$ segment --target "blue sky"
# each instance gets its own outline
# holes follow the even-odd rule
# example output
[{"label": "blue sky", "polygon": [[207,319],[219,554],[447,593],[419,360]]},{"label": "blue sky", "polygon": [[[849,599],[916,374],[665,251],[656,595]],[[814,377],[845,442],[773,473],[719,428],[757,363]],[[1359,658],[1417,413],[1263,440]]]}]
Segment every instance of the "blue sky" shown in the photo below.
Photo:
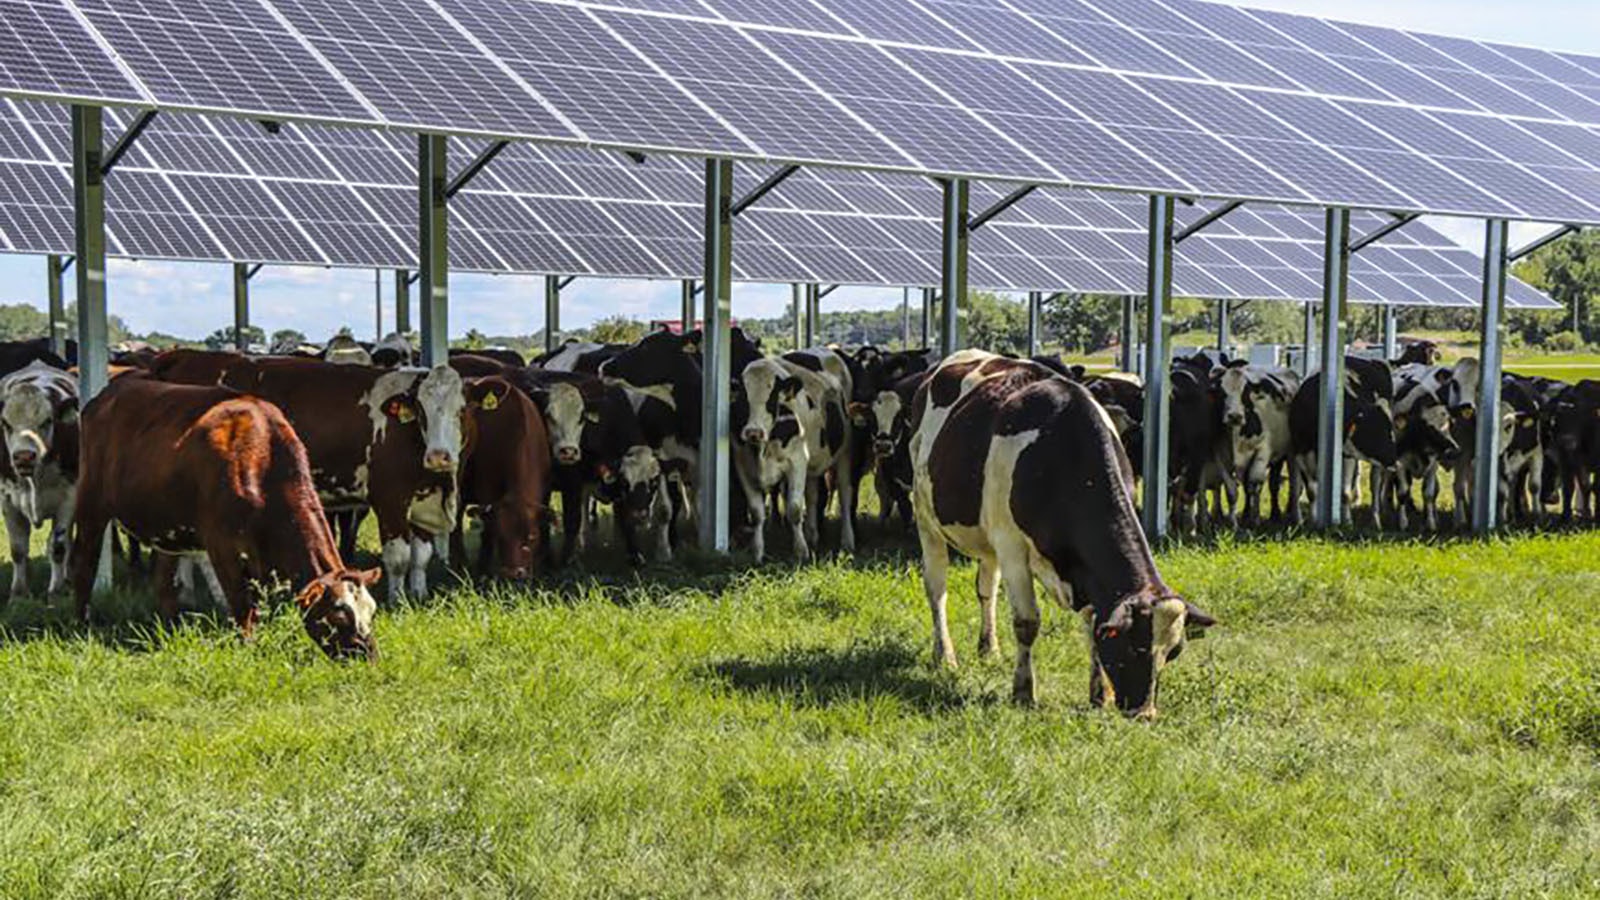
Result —
[{"label": "blue sky", "polygon": [[[1249,0],[1249,5],[1559,49],[1600,53],[1600,0]],[[222,265],[118,262],[112,263],[108,284],[111,308],[137,331],[158,330],[199,337],[231,323],[230,269]],[[269,331],[290,326],[319,339],[348,324],[362,335],[374,330],[374,281],[372,272],[275,267],[262,271],[252,288],[252,320]],[[527,334],[543,327],[541,279],[460,275],[452,277],[451,332],[457,336],[472,327],[491,334]],[[644,320],[677,317],[677,284],[581,279],[564,295],[563,320],[567,327],[580,327],[602,317],[619,313]],[[0,302],[28,302],[43,307],[44,261],[39,257],[0,256]],[[734,315],[749,318],[777,315],[788,304],[789,288],[781,285],[737,285]],[[899,303],[900,291],[846,288],[827,299],[832,309],[884,308]],[[1434,223],[1474,250],[1480,244],[1481,224],[1440,220]],[[387,318],[392,278],[385,276],[382,286]]]}]

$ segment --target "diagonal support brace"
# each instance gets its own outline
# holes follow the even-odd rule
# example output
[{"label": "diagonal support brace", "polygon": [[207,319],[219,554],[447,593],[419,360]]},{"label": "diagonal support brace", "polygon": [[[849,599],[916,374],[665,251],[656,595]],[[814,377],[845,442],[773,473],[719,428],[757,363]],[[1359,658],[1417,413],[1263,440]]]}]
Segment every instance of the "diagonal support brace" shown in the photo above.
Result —
[{"label": "diagonal support brace", "polygon": [[487,147],[460,173],[451,181],[446,191],[446,198],[453,198],[484,170],[495,158],[509,146],[510,141],[500,140],[494,142]]},{"label": "diagonal support brace", "polygon": [[1348,251],[1353,254],[1358,252],[1392,234],[1421,217],[1417,214],[1397,214],[1393,221],[1379,228],[1373,232],[1351,243]]},{"label": "diagonal support brace", "polygon": [[159,113],[159,110],[152,109],[141,112],[117,141],[107,154],[101,165],[101,176],[108,175],[129,151]]},{"label": "diagonal support brace", "polygon": [[970,219],[967,229],[969,233],[978,229],[1005,212],[1031,195],[1038,189],[1038,185],[1028,185],[1014,191],[987,209]]},{"label": "diagonal support brace", "polygon": [[1519,261],[1568,236],[1579,233],[1583,230],[1580,226],[1566,225],[1554,231],[1510,252],[1507,259],[1511,262]]},{"label": "diagonal support brace", "polygon": [[1179,244],[1229,215],[1244,205],[1242,201],[1234,201],[1217,208],[1199,219],[1175,235],[1173,239],[1175,244]]},{"label": "diagonal support brace", "polygon": [[766,196],[784,182],[800,171],[801,167],[797,165],[786,165],[769,176],[748,194],[736,202],[732,208],[733,215],[737,216]]}]

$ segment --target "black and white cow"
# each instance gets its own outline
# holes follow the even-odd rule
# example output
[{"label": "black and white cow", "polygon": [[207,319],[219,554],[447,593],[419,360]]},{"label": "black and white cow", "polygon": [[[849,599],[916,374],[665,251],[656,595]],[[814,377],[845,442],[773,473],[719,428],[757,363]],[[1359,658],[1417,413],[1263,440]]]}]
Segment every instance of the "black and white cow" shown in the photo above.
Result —
[{"label": "black and white cow", "polygon": [[1155,716],[1159,672],[1183,651],[1188,632],[1212,626],[1215,620],[1183,600],[1161,580],[1134,509],[1128,461],[1108,416],[1086,389],[1030,361],[1010,360],[979,351],[963,351],[945,360],[916,394],[911,451],[915,473],[914,503],[923,557],[924,581],[932,615],[936,659],[952,667],[956,662],[945,611],[950,547],[979,562],[978,594],[984,610],[980,653],[996,652],[995,601],[1002,579],[1011,602],[1018,652],[1012,695],[1020,703],[1032,703],[1035,693],[1031,650],[1041,627],[1034,580],[1066,608],[1081,611],[1091,633],[1091,703],[1142,717]]},{"label": "black and white cow", "polygon": [[1396,370],[1394,420],[1397,460],[1391,477],[1385,479],[1377,495],[1380,508],[1393,504],[1398,528],[1407,530],[1415,513],[1413,487],[1416,480],[1422,480],[1424,525],[1430,532],[1438,529],[1437,502],[1440,491],[1440,467],[1454,467],[1462,452],[1454,433],[1455,414],[1453,410],[1456,388],[1451,370],[1419,365],[1408,365]]},{"label": "black and white cow", "polygon": [[1600,381],[1584,380],[1563,390],[1547,404],[1545,411],[1545,434],[1554,455],[1557,480],[1561,498],[1563,520],[1569,522],[1576,516],[1590,520],[1595,516],[1594,502],[1600,482]]},{"label": "black and white cow", "polygon": [[898,510],[905,527],[909,529],[914,524],[911,505],[913,475],[909,452],[911,432],[910,424],[916,391],[927,378],[926,371],[905,376],[886,388],[878,390],[869,403],[855,402],[850,409],[852,421],[865,435],[876,471],[876,487],[880,502],[880,526],[887,528],[891,514]]},{"label": "black and white cow", "polygon": [[1299,377],[1291,371],[1235,363],[1226,368],[1218,379],[1223,401],[1223,424],[1228,434],[1234,471],[1243,484],[1246,502],[1244,521],[1246,525],[1256,525],[1260,516],[1260,494],[1263,486],[1268,485],[1271,518],[1275,521],[1280,517],[1280,490],[1284,470],[1293,451],[1288,418],[1291,401],[1299,387]]},{"label": "black and white cow", "polygon": [[[809,442],[796,407],[807,408],[802,379],[796,376],[779,360],[765,359],[747,365],[734,392],[730,422],[734,433],[733,464],[753,525],[750,549],[757,562],[765,560],[765,527],[768,497],[777,490],[783,494],[785,518],[791,529],[795,558],[802,563],[809,560],[817,538],[807,515],[807,494],[811,486]],[[764,398],[762,414],[753,416],[751,397]]]},{"label": "black and white cow", "polygon": [[0,461],[0,508],[4,515],[13,565],[11,597],[20,597],[29,594],[28,571],[31,531],[46,521],[51,521],[49,594],[55,594],[65,587],[69,572],[67,559],[76,492],[79,438],[77,378],[45,361],[36,361],[0,380],[0,427],[5,439],[5,456]]},{"label": "black and white cow", "polygon": [[1197,354],[1194,358],[1174,360],[1170,378],[1171,410],[1169,453],[1174,488],[1171,495],[1175,528],[1191,531],[1211,525],[1213,513],[1206,500],[1207,493],[1215,495],[1216,515],[1234,524],[1238,484],[1234,478],[1227,429],[1223,426],[1222,394],[1215,381],[1221,368],[1214,369],[1209,359]]},{"label": "black and white cow", "polygon": [[[1393,379],[1387,363],[1347,356],[1346,363],[1342,435],[1344,459],[1342,492],[1344,497],[1340,524],[1349,525],[1358,481],[1358,463],[1363,461],[1384,471],[1392,469],[1396,461],[1393,418]],[[1289,520],[1297,525],[1301,520],[1300,498],[1302,491],[1315,504],[1318,481],[1318,426],[1321,410],[1321,371],[1309,376],[1296,393],[1290,406],[1290,430],[1294,456],[1291,465]]]}]

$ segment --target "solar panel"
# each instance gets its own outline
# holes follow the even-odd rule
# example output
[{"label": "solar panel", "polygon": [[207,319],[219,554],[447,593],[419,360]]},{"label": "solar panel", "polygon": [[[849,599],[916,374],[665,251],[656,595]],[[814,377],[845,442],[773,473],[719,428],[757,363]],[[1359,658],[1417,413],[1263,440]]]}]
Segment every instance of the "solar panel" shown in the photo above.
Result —
[{"label": "solar panel", "polygon": [[146,99],[94,37],[62,3],[51,0],[0,0],[0,88],[20,95],[29,94],[113,101],[141,101]]}]

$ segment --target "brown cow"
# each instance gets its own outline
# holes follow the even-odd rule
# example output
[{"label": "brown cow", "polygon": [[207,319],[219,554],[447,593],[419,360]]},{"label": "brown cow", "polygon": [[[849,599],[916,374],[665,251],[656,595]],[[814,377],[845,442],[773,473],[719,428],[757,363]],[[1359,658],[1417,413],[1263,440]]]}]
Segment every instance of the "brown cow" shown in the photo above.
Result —
[{"label": "brown cow", "polygon": [[[281,412],[271,404],[224,388],[171,385],[138,374],[117,379],[86,407],[82,415],[84,443],[74,524],[73,577],[79,616],[87,620],[103,535],[113,521],[166,555],[204,552],[214,569],[235,622],[247,638],[257,622],[254,595],[247,582],[276,576],[302,587],[297,596],[308,634],[330,657],[371,656],[376,647],[371,624],[376,605],[367,590],[380,573],[353,571],[342,562],[314,487],[306,450]],[[162,614],[170,620],[176,615],[176,596],[169,570],[160,582]]]},{"label": "brown cow", "polygon": [[[396,599],[406,590],[418,598],[427,594],[427,567],[434,551],[433,537],[447,535],[456,524],[456,476],[463,449],[467,412],[461,377],[450,368],[386,370],[291,358],[250,359],[232,354],[177,351],[164,355],[152,371],[164,380],[194,384],[219,383],[268,400],[283,409],[305,444],[313,462],[313,473],[325,507],[335,514],[372,508],[377,517],[390,599]],[[353,555],[354,528],[347,530],[343,553]]]},{"label": "brown cow", "polygon": [[[465,392],[474,424],[475,438],[463,466],[461,481],[461,507],[476,506],[481,512],[486,526],[479,561],[481,574],[488,575],[491,560],[498,561],[498,577],[521,581],[533,575],[543,542],[542,520],[551,480],[551,456],[543,417],[530,398],[504,378],[494,377],[469,381]],[[461,557],[460,527],[452,538]]]}]

